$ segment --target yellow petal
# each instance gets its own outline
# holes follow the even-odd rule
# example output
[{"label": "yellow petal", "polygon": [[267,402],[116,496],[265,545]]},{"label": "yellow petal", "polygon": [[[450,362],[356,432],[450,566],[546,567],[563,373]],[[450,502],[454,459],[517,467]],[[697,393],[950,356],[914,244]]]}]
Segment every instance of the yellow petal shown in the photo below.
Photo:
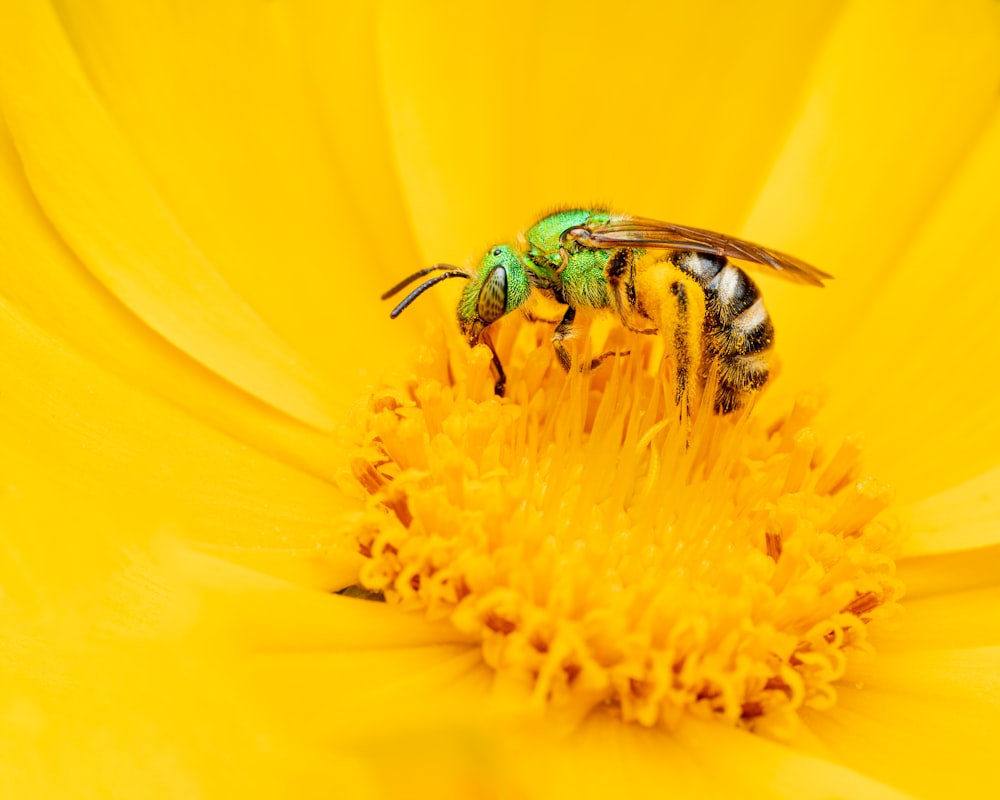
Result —
[{"label": "yellow petal", "polygon": [[[995,266],[994,232],[1000,221],[1000,203],[995,188],[1000,178],[1000,108],[996,106],[979,140],[941,194],[938,204],[913,234],[895,272],[883,283],[858,324],[837,324],[846,345],[830,366],[830,386],[857,388],[831,393],[831,423],[852,426],[867,433],[872,468],[898,485],[902,497],[915,500],[995,468],[1000,447],[1000,428],[994,400],[1000,388],[1000,356],[991,343],[995,337],[995,296],[1000,290],[1000,273]],[[913,453],[915,457],[900,458],[900,453]]]},{"label": "yellow petal", "polygon": [[[464,645],[414,645],[333,652],[300,651],[270,652],[248,659],[241,669],[259,689],[261,704],[274,714],[276,729],[288,726],[291,720],[302,720],[298,725],[315,736],[348,744],[359,735],[371,735],[387,729],[412,728],[417,735],[422,722],[464,721],[470,723],[469,709],[483,704],[487,696],[486,685],[491,674],[483,665],[478,650]],[[473,691],[463,691],[462,683],[477,678],[478,683]]]},{"label": "yellow petal", "polygon": [[[30,328],[38,327],[33,346],[40,346],[53,337],[72,344],[73,350],[117,376],[137,391],[162,398],[162,402],[179,406],[197,419],[263,451],[316,475],[328,475],[334,448],[329,437],[258,401],[203,367],[160,337],[106,291],[59,241],[31,195],[4,127],[0,125],[0,209],[7,224],[0,226],[0,258],[7,267],[0,278],[1,288],[18,315],[31,318]],[[65,348],[57,346],[52,356],[24,356],[26,366],[35,358],[41,373],[51,373],[50,383],[41,388],[47,397],[51,385],[61,384],[56,363],[49,363]],[[59,398],[72,408],[73,384],[67,381]],[[74,385],[77,390],[92,394],[87,379]],[[26,407],[34,411],[39,405],[26,396]],[[112,417],[117,411],[97,411]],[[21,389],[33,385],[28,380]]]},{"label": "yellow petal", "polygon": [[906,597],[908,601],[932,595],[953,593],[996,586],[1000,572],[1000,545],[942,553],[904,559],[897,564],[897,575],[906,587]]},{"label": "yellow petal", "polygon": [[905,546],[905,556],[921,556],[1000,544],[1000,466],[981,476],[915,504],[905,511],[904,521],[907,525],[908,535]]},{"label": "yellow petal", "polygon": [[[598,798],[623,795],[636,798],[663,797],[665,793],[679,797],[723,797],[732,787],[725,780],[698,762],[678,738],[659,731],[624,725],[604,714],[595,714],[570,738],[564,741],[547,741],[537,736],[525,736],[512,759],[514,770],[524,776],[521,781],[537,788],[532,796]],[[755,797],[753,781],[745,781],[739,794],[746,797]]]},{"label": "yellow petal", "polygon": [[329,430],[333,423],[315,376],[218,274],[172,214],[146,174],[140,162],[87,83],[50,9],[39,4],[6,7],[0,22],[0,101],[28,180],[39,203],[59,235],[96,279],[155,331],[208,368],[263,401],[312,426]]},{"label": "yellow petal", "polygon": [[598,798],[621,794],[638,798],[672,796],[683,797],[809,798],[858,797],[901,800],[908,795],[841,765],[801,754],[763,738],[693,719],[686,720],[675,734],[633,726],[626,726],[602,713],[588,720],[581,730],[566,742],[552,743],[525,736],[511,764],[515,774],[523,773],[523,781],[536,790],[528,796],[547,797],[560,796]]},{"label": "yellow petal", "polygon": [[866,662],[855,660],[849,663],[844,679],[845,683],[864,691],[870,690],[904,699],[914,697],[946,706],[964,714],[977,714],[988,718],[1000,714],[1000,684],[996,679],[1000,671],[1000,645],[972,649],[962,648],[928,651],[912,651],[880,655]]},{"label": "yellow petal", "polygon": [[[14,602],[5,602],[0,612],[5,645],[0,656],[0,745],[5,755],[0,761],[0,792],[11,798],[141,797],[146,798],[239,797],[316,796],[364,796],[374,777],[350,755],[319,749],[288,727],[276,732],[232,669],[234,663],[218,654],[178,647],[175,640],[150,629],[172,604],[156,607],[148,590],[165,576],[144,567],[122,582],[140,588],[123,596],[86,597],[69,613],[54,614],[51,606],[35,619],[19,612]],[[128,615],[141,619],[141,626],[123,634]],[[10,553],[5,548],[2,570],[6,578]]]},{"label": "yellow petal", "polygon": [[210,640],[213,636],[234,640],[242,647],[257,651],[344,651],[425,645],[466,644],[469,639],[447,623],[426,621],[385,604],[303,589],[294,585],[203,554],[178,552],[175,556],[177,567],[201,597],[200,623]]},{"label": "yellow petal", "polygon": [[416,228],[427,259],[462,259],[527,226],[544,208],[559,204],[615,203],[626,212],[730,229],[740,221],[795,109],[813,59],[837,11],[839,3],[807,4],[784,2],[720,8],[691,3],[662,7],[651,4],[510,3],[455,13],[451,4],[439,2],[415,8],[401,3],[389,4],[380,19],[381,59],[397,157]]},{"label": "yellow petal", "polygon": [[390,325],[380,293],[419,264],[392,159],[375,65],[374,5],[333,6],[323,2],[214,5],[102,1],[59,3],[58,12],[88,78],[174,217],[231,287],[277,332],[324,375],[336,377],[327,389],[350,396],[362,372],[372,370],[377,356],[405,343],[407,321]]},{"label": "yellow petal", "polygon": [[[8,422],[0,463],[0,480],[17,511],[16,538],[45,565],[53,584],[77,580],[88,572],[78,561],[101,541],[117,545],[145,541],[165,533],[208,544],[253,550],[262,546],[298,551],[326,576],[325,581],[336,583],[340,561],[355,556],[330,549],[335,539],[329,515],[352,508],[352,502],[328,483],[245,445],[183,413],[170,404],[130,386],[70,350],[62,341],[38,329],[29,319],[0,301],[0,372],[3,376],[0,416]],[[49,554],[57,544],[56,559]]]},{"label": "yellow petal", "polygon": [[992,647],[1000,643],[1000,589],[995,580],[991,586],[948,594],[936,594],[906,601],[904,618],[898,629],[892,631],[882,630],[872,636],[872,642],[879,653],[893,653],[911,650],[944,650],[956,648]]},{"label": "yellow petal", "polygon": [[1000,39],[997,4],[976,0],[946,8],[931,0],[906,4],[905,12],[894,2],[853,2],[846,8],[819,57],[800,111],[744,228],[749,237],[781,247],[834,274],[837,279],[823,292],[807,292],[795,286],[768,286],[768,297],[778,325],[782,361],[789,372],[807,376],[819,355],[836,351],[839,342],[886,278],[890,259],[905,248],[937,201],[939,190],[978,139],[994,104],[1000,72]]},{"label": "yellow petal", "polygon": [[1000,469],[994,469],[974,479],[902,509],[900,515],[908,535],[904,540],[904,555],[898,566],[898,575],[905,584],[909,598],[995,586],[1000,574]]},{"label": "yellow petal", "polygon": [[[868,688],[860,689],[845,687],[840,690],[837,706],[827,712],[806,714],[807,723],[844,762],[863,772],[923,798],[992,797],[1000,790],[1000,778],[993,767],[996,737],[1000,734],[1000,717],[994,708],[982,707],[978,710],[952,701],[941,702],[932,697],[905,693],[892,694]],[[920,669],[923,662],[914,657],[905,672]]]},{"label": "yellow petal", "polygon": [[693,721],[679,732],[679,737],[706,769],[732,783],[734,787],[746,786],[751,777],[759,781],[761,795],[794,798],[858,797],[884,798],[904,798],[906,794],[893,786],[882,784],[868,774],[859,773],[840,764],[800,754],[764,738],[733,729],[720,730],[708,723]]},{"label": "yellow petal", "polygon": [[[270,687],[268,700],[288,718],[299,719],[319,737],[346,743],[352,740],[368,748],[377,742],[383,750],[398,736],[405,738],[404,752],[420,751],[431,763],[456,756],[441,733],[450,730],[475,744],[476,749],[449,765],[451,769],[477,763],[480,779],[491,775],[498,761],[505,765],[502,780],[526,797],[606,797],[608,793],[625,792],[631,797],[658,797],[666,786],[681,797],[720,796],[737,793],[743,796],[827,797],[832,788],[838,796],[904,797],[900,793],[829,761],[808,757],[754,736],[689,719],[676,734],[627,725],[602,712],[593,714],[567,739],[550,737],[543,720],[509,714],[492,717],[484,685],[464,687],[461,676],[478,662],[473,651],[440,647],[330,654],[310,658],[280,654],[256,659],[248,668],[261,684]],[[323,688],[346,683],[352,687],[348,699]],[[338,727],[330,722],[337,719],[350,720]],[[475,756],[480,747],[488,757]]]}]

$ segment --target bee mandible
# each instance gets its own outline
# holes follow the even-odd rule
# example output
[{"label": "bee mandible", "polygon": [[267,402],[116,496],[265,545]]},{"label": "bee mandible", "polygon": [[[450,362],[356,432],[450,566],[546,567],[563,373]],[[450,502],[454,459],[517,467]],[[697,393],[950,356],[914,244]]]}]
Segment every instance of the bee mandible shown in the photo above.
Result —
[{"label": "bee mandible", "polygon": [[[768,379],[775,330],[755,282],[729,259],[768,269],[773,274],[801,284],[820,286],[832,276],[790,255],[737,238],[697,228],[591,208],[562,210],[544,216],[514,241],[489,247],[473,271],[442,263],[415,272],[381,296],[386,300],[422,277],[434,274],[411,291],[389,314],[394,319],[429,288],[451,277],[467,279],[457,309],[459,327],[471,347],[483,342],[490,349],[497,376],[494,393],[503,397],[507,378],[488,331],[490,324],[524,306],[535,291],[567,307],[553,334],[552,343],[560,365],[568,371],[573,362],[564,342],[572,336],[578,308],[606,309],[615,313],[627,329],[652,335],[670,326],[677,367],[676,393],[679,401],[693,378],[703,387],[714,370],[715,389],[714,410],[725,414],[740,408]],[[668,281],[646,284],[642,279],[656,267],[667,267]],[[606,353],[591,362],[593,368],[612,353]]]}]

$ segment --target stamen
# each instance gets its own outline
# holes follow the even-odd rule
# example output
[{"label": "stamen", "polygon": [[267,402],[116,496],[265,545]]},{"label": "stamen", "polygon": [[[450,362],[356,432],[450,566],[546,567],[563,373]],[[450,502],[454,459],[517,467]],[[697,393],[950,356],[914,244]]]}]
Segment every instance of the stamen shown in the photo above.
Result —
[{"label": "stamen", "polygon": [[872,478],[859,479],[863,449],[860,437],[849,437],[825,460],[820,432],[812,424],[820,402],[808,395],[770,423],[747,411],[722,417],[711,412],[711,387],[678,408],[668,360],[662,361],[659,339],[616,332],[617,339],[587,341],[580,363],[589,363],[591,353],[631,351],[583,373],[559,370],[537,325],[502,328],[495,346],[509,373],[507,398],[494,397],[489,353],[449,334],[423,351],[416,377],[372,397],[364,416],[353,473],[371,500],[363,522],[350,528],[366,561],[359,584],[403,608],[445,620],[479,640],[484,662],[507,680],[525,684],[534,703],[554,711],[603,711],[637,724],[671,726],[687,712],[775,735],[791,730],[798,709],[830,707],[836,700],[836,685],[853,653],[866,649],[866,627],[894,614],[900,590],[891,559],[898,526],[886,512],[892,491]]}]

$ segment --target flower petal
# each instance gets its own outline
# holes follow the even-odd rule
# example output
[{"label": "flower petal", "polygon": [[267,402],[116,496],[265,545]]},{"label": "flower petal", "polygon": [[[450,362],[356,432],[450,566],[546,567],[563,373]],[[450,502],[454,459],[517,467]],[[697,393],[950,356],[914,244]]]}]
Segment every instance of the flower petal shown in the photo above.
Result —
[{"label": "flower petal", "polygon": [[[514,762],[525,783],[538,787],[536,796],[597,798],[622,795],[636,798],[663,797],[665,793],[679,797],[722,797],[733,787],[692,758],[691,753],[678,738],[664,732],[621,723],[600,712],[589,717],[579,729],[564,741],[549,742],[536,737],[525,737]],[[738,793],[742,796],[754,797],[754,785],[746,780]]]},{"label": "flower petal", "polygon": [[965,713],[976,713],[989,717],[1000,714],[1000,683],[996,680],[1000,672],[1000,646],[919,651],[880,654],[866,663],[857,659],[849,661],[844,680],[848,685],[857,684],[864,689],[905,698],[914,697],[952,707]]},{"label": "flower petal", "polygon": [[897,564],[897,574],[906,588],[906,601],[933,595],[944,594],[974,590],[996,586],[1000,575],[1000,546],[994,546],[909,558]]},{"label": "flower petal", "polygon": [[351,510],[354,503],[327,482],[251,448],[126,383],[68,349],[64,343],[0,299],[0,376],[0,417],[7,420],[0,474],[9,502],[18,508],[15,518],[7,517],[8,536],[19,542],[49,571],[39,584],[77,582],[88,575],[88,553],[103,542],[115,547],[148,540],[166,533],[215,546],[236,546],[249,551],[262,546],[297,551],[304,562],[313,564],[313,582],[343,584],[343,562],[356,556],[335,550],[330,514]]},{"label": "flower petal", "polygon": [[839,8],[837,2],[807,4],[784,2],[720,8],[698,4],[619,3],[614,7],[563,2],[517,3],[455,11],[450,4],[438,3],[408,10],[395,5],[380,16],[385,90],[396,138],[396,154],[407,190],[411,212],[427,258],[457,260],[529,224],[532,216],[553,205],[613,202],[627,212],[731,230],[742,217],[796,107],[814,56]]},{"label": "flower petal", "polygon": [[[980,136],[994,104],[1000,72],[1000,44],[996,4],[976,0],[948,10],[932,0],[908,3],[904,14],[893,2],[854,2],[848,6],[818,60],[808,96],[744,228],[749,238],[775,244],[833,274],[838,278],[821,293],[781,284],[766,288],[781,337],[779,346],[784,365],[796,375],[807,375],[820,353],[836,352],[851,324],[885,280],[890,260],[902,250],[937,203],[940,190]],[[881,332],[891,326],[899,313],[879,319]],[[909,280],[921,280],[916,274],[906,273]]]},{"label": "flower petal", "polygon": [[[87,76],[174,217],[222,276],[264,320],[324,375],[337,377],[328,388],[335,396],[358,390],[358,376],[417,331],[406,321],[391,325],[378,295],[400,277],[420,266],[393,161],[375,65],[375,4],[336,6],[320,2],[210,5],[105,0],[60,3],[58,12]],[[356,336],[359,331],[377,332],[377,336]]]},{"label": "flower petal", "polygon": [[[872,301],[866,318],[844,330],[844,349],[830,364],[830,381],[837,386],[873,387],[871,391],[831,393],[829,422],[867,431],[871,468],[899,486],[903,499],[920,499],[994,468],[1000,447],[1000,423],[996,413],[994,376],[1000,369],[1000,351],[988,344],[995,336],[995,296],[1000,290],[1000,271],[996,267],[994,231],[1000,222],[1000,201],[994,188],[1000,179],[1000,105],[996,107],[983,135],[944,192],[940,202],[913,239],[897,270]],[[899,458],[904,451],[918,457]]]},{"label": "flower petal", "polygon": [[908,598],[969,590],[997,585],[1000,574],[1000,467],[960,485],[902,509],[899,513],[908,534],[904,542],[904,553],[898,564],[898,575],[905,585]]},{"label": "flower petal", "polygon": [[[262,704],[272,710],[282,727],[292,720],[323,740],[339,739],[347,745],[354,739],[390,730],[419,727],[421,721],[468,721],[468,708],[483,704],[490,675],[476,649],[465,645],[416,645],[412,646],[335,652],[293,651],[264,653],[248,659],[241,669],[258,688]],[[462,682],[468,680],[472,672],[481,680],[477,691],[463,691]]]},{"label": "flower petal", "polygon": [[625,725],[603,713],[593,715],[569,740],[557,743],[538,741],[536,737],[524,736],[517,757],[510,759],[514,768],[523,771],[525,783],[536,788],[535,796],[607,797],[624,794],[632,798],[663,797],[666,792],[681,797],[741,797],[796,798],[859,797],[901,800],[908,795],[836,763],[800,754],[789,748],[757,736],[699,720],[685,719],[676,733]]},{"label": "flower petal", "polygon": [[890,631],[884,629],[872,634],[872,642],[880,654],[913,651],[992,647],[1000,644],[1000,587],[994,579],[993,585],[949,594],[937,594],[908,600],[905,605],[905,617],[898,629]]},{"label": "flower petal", "polygon": [[332,652],[437,645],[467,644],[469,639],[446,622],[431,622],[386,604],[308,590],[201,553],[177,552],[178,568],[202,598],[200,625],[213,637],[231,638],[250,651]]},{"label": "flower petal", "polygon": [[[945,701],[933,694],[885,691],[866,686],[862,689],[840,688],[837,706],[828,711],[805,714],[807,723],[838,756],[856,769],[924,798],[993,797],[1000,789],[1000,777],[992,767],[995,740],[1000,733],[1000,718],[994,705],[977,705],[970,696],[964,703],[951,696]],[[917,654],[905,665],[899,660],[892,663],[903,670],[902,681],[905,686],[911,674],[927,667],[934,673],[934,665]],[[993,651],[986,659],[996,674],[997,656]],[[994,680],[981,674],[976,685],[983,686]],[[967,670],[964,677],[971,678],[973,673]]]},{"label": "flower petal", "polygon": [[[222,651],[178,645],[180,598],[170,596],[168,576],[140,559],[124,570],[117,583],[83,595],[71,606],[48,603],[37,615],[18,607],[21,596],[6,595],[0,613],[5,645],[0,656],[0,747],[6,755],[0,762],[0,786],[5,797],[135,797],[164,798],[217,797],[336,796],[356,796],[372,783],[370,774],[351,757],[326,748],[321,754],[291,728],[275,731],[233,669],[234,663]],[[0,564],[6,590],[18,557],[5,541]],[[75,563],[85,569],[95,565],[92,560]]]},{"label": "flower petal", "polygon": [[[282,716],[299,720],[329,741],[381,742],[380,751],[386,751],[388,730],[406,740],[405,750],[430,740],[438,743],[424,755],[436,762],[457,756],[441,739],[441,732],[450,729],[490,753],[477,770],[481,776],[488,775],[495,760],[505,765],[505,780],[529,797],[603,797],[624,791],[631,797],[660,797],[666,785],[679,796],[693,797],[738,794],[742,796],[827,797],[833,786],[838,796],[905,797],[901,793],[829,761],[809,757],[751,735],[688,719],[676,734],[624,724],[603,712],[594,713],[566,739],[551,737],[551,722],[490,706],[484,684],[469,686],[454,683],[478,660],[473,650],[439,647],[323,655],[317,658],[279,654],[256,659],[249,668]],[[351,685],[350,698],[323,690],[331,685]],[[469,752],[449,767],[469,769]]]},{"label": "flower petal", "polygon": [[38,4],[6,8],[0,23],[0,101],[21,161],[36,198],[56,230],[94,277],[153,329],[208,368],[263,401],[314,427],[328,430],[334,425],[315,377],[290,348],[279,340],[218,274],[169,211],[124,138],[89,87],[49,7]]},{"label": "flower petal", "polygon": [[[186,356],[145,325],[88,273],[61,243],[38,208],[23,177],[5,127],[0,124],[0,211],[7,223],[0,228],[0,258],[7,267],[0,277],[0,286],[15,315],[25,319],[11,324],[40,329],[23,337],[25,346],[43,347],[52,338],[72,343],[73,350],[134,387],[182,408],[197,419],[265,452],[316,475],[328,475],[334,448],[329,437],[256,400]],[[37,364],[42,373],[57,367],[53,360],[63,358],[64,347],[58,343],[51,356],[39,355]],[[93,393],[86,380],[75,385],[85,393]],[[63,386],[66,401],[73,395],[69,384]],[[54,372],[51,385],[63,383]],[[27,404],[29,411],[45,406]]]},{"label": "flower petal", "polygon": [[905,556],[919,556],[985,547],[1000,544],[1000,466],[980,476],[911,506],[905,512],[908,534],[905,547]]},{"label": "flower petal", "polygon": [[893,785],[882,784],[868,772],[859,773],[844,765],[797,753],[764,738],[741,731],[698,721],[681,729],[679,737],[702,764],[715,774],[732,781],[734,788],[744,784],[751,775],[758,781],[764,795],[792,798],[863,797],[902,798],[908,796]]}]

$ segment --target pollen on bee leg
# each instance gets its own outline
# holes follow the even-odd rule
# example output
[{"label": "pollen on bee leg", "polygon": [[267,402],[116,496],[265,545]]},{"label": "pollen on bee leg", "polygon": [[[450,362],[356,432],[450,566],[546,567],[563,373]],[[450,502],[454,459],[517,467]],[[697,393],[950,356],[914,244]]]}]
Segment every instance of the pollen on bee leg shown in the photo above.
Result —
[{"label": "pollen on bee leg", "polygon": [[452,336],[399,387],[377,394],[361,417],[353,473],[369,500],[363,524],[357,526],[356,545],[366,561],[358,582],[405,610],[445,620],[481,646],[484,663],[497,673],[499,685],[522,687],[525,701],[557,717],[607,713],[627,723],[668,728],[689,714],[774,735],[792,731],[799,709],[836,703],[836,686],[850,657],[867,648],[866,629],[894,614],[901,590],[891,561],[900,528],[888,511],[892,491],[875,479],[860,479],[861,438],[848,438],[838,450],[825,445],[814,422],[820,401],[807,396],[772,421],[749,408],[723,416],[712,413],[713,393],[707,390],[688,415],[675,404],[674,373],[658,338],[617,332],[624,340],[583,342],[582,355],[629,348],[630,357],[609,358],[595,370],[562,372],[539,325],[500,330],[494,340],[508,374],[508,396],[494,397],[489,355]]}]

